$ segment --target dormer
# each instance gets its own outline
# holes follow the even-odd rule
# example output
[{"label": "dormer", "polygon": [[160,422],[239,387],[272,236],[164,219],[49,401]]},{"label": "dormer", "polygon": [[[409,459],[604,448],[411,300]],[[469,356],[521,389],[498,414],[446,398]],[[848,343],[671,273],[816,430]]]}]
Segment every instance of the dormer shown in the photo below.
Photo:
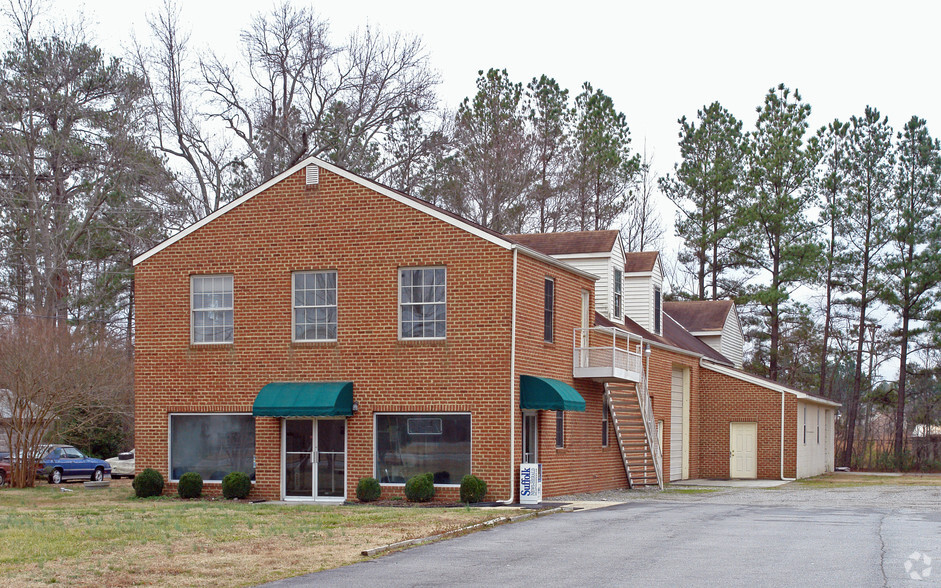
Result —
[{"label": "dormer", "polygon": [[634,252],[625,254],[624,269],[624,290],[625,304],[624,313],[631,319],[650,332],[662,336],[663,326],[663,305],[662,300],[663,272],[659,252]]},{"label": "dormer", "polygon": [[664,311],[685,329],[728,359],[736,367],[741,369],[743,364],[744,340],[741,323],[735,304],[730,300],[720,300],[716,301],[694,301],[668,302],[664,304]]},{"label": "dormer", "polygon": [[615,230],[596,231],[563,232],[505,235],[510,239],[598,277],[595,286],[595,295],[596,311],[610,320],[623,323],[623,315],[628,302],[624,280],[624,253],[619,231]]}]

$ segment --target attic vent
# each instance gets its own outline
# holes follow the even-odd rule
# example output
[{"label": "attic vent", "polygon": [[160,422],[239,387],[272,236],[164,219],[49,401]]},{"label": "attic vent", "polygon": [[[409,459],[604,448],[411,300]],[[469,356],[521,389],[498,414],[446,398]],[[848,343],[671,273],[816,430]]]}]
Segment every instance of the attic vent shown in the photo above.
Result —
[{"label": "attic vent", "polygon": [[307,186],[319,184],[319,167],[315,165],[310,165],[306,167],[306,182]]}]

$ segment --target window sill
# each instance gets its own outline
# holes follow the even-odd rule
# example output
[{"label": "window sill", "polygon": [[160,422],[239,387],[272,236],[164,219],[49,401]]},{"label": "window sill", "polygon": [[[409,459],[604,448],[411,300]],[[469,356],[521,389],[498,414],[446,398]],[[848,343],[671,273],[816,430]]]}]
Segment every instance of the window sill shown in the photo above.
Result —
[{"label": "window sill", "polygon": [[292,341],[290,345],[293,348],[330,348],[339,346],[337,340],[325,340],[323,341]]},{"label": "window sill", "polygon": [[234,348],[235,346],[234,342],[226,343],[192,343],[192,341],[189,345],[189,349],[194,350],[212,350],[217,349],[221,350]]},{"label": "window sill", "polygon": [[434,347],[445,346],[448,340],[442,337],[441,339],[397,339],[397,345],[404,347]]}]

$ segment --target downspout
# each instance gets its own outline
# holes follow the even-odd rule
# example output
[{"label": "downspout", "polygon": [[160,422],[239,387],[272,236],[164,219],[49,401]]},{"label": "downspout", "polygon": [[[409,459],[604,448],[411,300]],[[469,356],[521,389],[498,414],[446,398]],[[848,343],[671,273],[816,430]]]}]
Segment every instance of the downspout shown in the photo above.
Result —
[{"label": "downspout", "polygon": [[[793,481],[797,478],[786,478],[784,475],[784,457],[785,435],[785,394],[788,393],[781,389],[781,413],[780,436],[780,479],[783,481]],[[701,355],[699,363],[700,367],[707,368],[706,364],[704,363],[705,357]]]},{"label": "downspout", "polygon": [[515,465],[515,388],[516,381],[515,372],[516,338],[517,296],[518,250],[514,245],[513,250],[513,264],[511,318],[511,347],[509,393],[510,405],[510,471],[509,498],[503,502],[507,504],[515,503],[515,482],[516,478]]},{"label": "downspout", "polygon": [[781,439],[780,444],[780,479],[783,481],[793,481],[797,478],[786,478],[784,475],[784,458],[785,436],[785,396],[786,392],[782,390],[781,393],[781,416],[780,435]]}]

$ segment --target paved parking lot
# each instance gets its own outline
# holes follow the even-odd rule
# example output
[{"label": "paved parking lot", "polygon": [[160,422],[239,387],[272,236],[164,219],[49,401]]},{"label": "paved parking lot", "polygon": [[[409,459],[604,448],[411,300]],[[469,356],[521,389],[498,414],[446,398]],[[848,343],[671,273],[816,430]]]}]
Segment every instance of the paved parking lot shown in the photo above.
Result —
[{"label": "paved parking lot", "polygon": [[419,586],[474,584],[510,586],[538,585],[771,586],[821,585],[844,586],[896,586],[941,584],[941,558],[934,577],[930,560],[941,557],[941,487],[881,487],[813,489],[792,485],[775,489],[686,490],[645,495],[625,494],[626,502],[606,508],[557,514],[416,548],[350,566],[279,582],[276,586],[342,585]]}]

